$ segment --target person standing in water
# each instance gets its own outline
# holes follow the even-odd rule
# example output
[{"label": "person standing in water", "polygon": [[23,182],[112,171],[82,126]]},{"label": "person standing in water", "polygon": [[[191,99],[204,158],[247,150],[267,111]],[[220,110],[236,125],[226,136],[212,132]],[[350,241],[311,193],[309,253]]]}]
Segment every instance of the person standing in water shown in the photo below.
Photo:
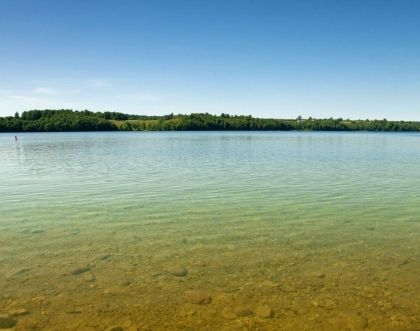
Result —
[{"label": "person standing in water", "polygon": [[15,136],[15,141],[19,140],[18,139],[16,135]]}]

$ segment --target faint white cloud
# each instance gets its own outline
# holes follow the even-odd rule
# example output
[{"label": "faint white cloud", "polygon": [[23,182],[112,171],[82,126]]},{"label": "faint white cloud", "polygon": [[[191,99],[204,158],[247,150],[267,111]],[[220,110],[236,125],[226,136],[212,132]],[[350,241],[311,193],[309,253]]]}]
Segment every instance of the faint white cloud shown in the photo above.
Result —
[{"label": "faint white cloud", "polygon": [[89,81],[89,85],[92,87],[106,87],[111,85],[108,81],[104,80],[94,79],[96,80],[91,80]]},{"label": "faint white cloud", "polygon": [[121,100],[134,101],[155,101],[161,99],[161,96],[155,94],[143,93],[139,93],[137,94],[125,94],[117,95],[117,98]]},{"label": "faint white cloud", "polygon": [[7,95],[11,94],[11,91],[7,90],[0,90],[0,95]]},{"label": "faint white cloud", "polygon": [[52,88],[46,87],[37,87],[39,88],[35,88],[32,92],[36,94],[50,95],[54,95],[60,92]]},{"label": "faint white cloud", "polygon": [[44,102],[45,100],[40,98],[30,97],[32,96],[20,95],[7,95],[8,98],[21,101],[30,102]]}]

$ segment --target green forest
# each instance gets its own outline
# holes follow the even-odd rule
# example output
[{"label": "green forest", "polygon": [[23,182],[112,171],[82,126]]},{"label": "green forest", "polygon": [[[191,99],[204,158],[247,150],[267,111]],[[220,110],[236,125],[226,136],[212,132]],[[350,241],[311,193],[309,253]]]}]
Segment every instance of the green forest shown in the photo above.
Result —
[{"label": "green forest", "polygon": [[368,120],[332,119],[318,119],[310,118],[304,119],[300,117],[292,119],[256,118],[251,116],[220,114],[222,115],[214,115],[206,113],[193,113],[188,115],[180,114],[176,115],[172,114],[161,116],[132,115],[116,112],[92,112],[87,110],[81,111],[64,109],[60,110],[35,110],[25,111],[21,114],[17,113],[13,116],[0,117],[0,132],[49,132],[72,131],[172,131],[217,130],[270,130],[331,131],[403,131],[420,132],[420,122],[408,121]]}]

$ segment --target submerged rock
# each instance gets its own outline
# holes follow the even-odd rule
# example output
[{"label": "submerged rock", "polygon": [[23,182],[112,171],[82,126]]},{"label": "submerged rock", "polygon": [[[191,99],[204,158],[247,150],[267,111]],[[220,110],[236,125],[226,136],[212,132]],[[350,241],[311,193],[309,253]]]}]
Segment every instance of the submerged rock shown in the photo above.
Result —
[{"label": "submerged rock", "polygon": [[138,328],[135,326],[124,327],[122,326],[112,326],[106,330],[109,331],[138,331]]},{"label": "submerged rock", "polygon": [[120,326],[113,326],[107,329],[109,330],[106,331],[126,331],[126,329],[124,327]]},{"label": "submerged rock", "polygon": [[403,266],[409,263],[410,263],[410,259],[408,258],[407,258],[403,260],[399,263],[399,266]]},{"label": "submerged rock", "polygon": [[254,315],[253,310],[246,306],[239,306],[235,308],[234,312],[237,317],[242,317]]},{"label": "submerged rock", "polygon": [[184,292],[184,296],[187,302],[189,302],[195,304],[208,304],[211,302],[211,298],[210,294],[204,291],[198,290],[188,290]]},{"label": "submerged rock", "polygon": [[9,313],[10,316],[16,317],[30,314],[30,313],[27,309],[21,308],[15,308],[17,309],[10,310]]},{"label": "submerged rock", "polygon": [[262,305],[262,306],[257,307],[256,312],[257,316],[261,318],[270,318],[274,316],[274,312],[270,307],[266,305]]},{"label": "submerged rock", "polygon": [[236,319],[237,316],[233,313],[230,311],[223,311],[222,314],[223,317],[228,320],[232,320]]},{"label": "submerged rock", "polygon": [[71,231],[70,234],[72,235],[76,235],[80,234],[80,229],[75,229]]},{"label": "submerged rock", "polygon": [[178,268],[173,268],[167,271],[171,274],[178,277],[183,277],[187,276],[188,272],[187,269],[186,269],[182,267],[176,267]]},{"label": "submerged rock", "polygon": [[64,312],[71,315],[75,315],[83,313],[83,310],[75,308],[76,309],[71,309]]},{"label": "submerged rock", "polygon": [[10,315],[1,314],[0,317],[0,329],[7,329],[15,327],[17,322],[16,321],[13,317],[9,316]]},{"label": "submerged rock", "polygon": [[90,267],[80,267],[75,269],[70,272],[71,275],[77,275],[87,272],[91,270]]},{"label": "submerged rock", "polygon": [[351,329],[353,330],[357,330],[366,329],[368,326],[368,321],[364,316],[357,314],[348,314],[347,317],[347,322]]},{"label": "submerged rock", "polygon": [[131,282],[128,280],[122,280],[118,282],[118,286],[123,286],[123,287],[131,285]]},{"label": "submerged rock", "polygon": [[96,278],[94,274],[90,273],[86,273],[83,278],[85,282],[95,282]]},{"label": "submerged rock", "polygon": [[207,264],[203,261],[201,260],[197,260],[193,262],[193,265],[197,267],[205,267],[206,265]]},{"label": "submerged rock", "polygon": [[368,326],[368,320],[363,316],[357,313],[349,312],[342,312],[327,320],[327,324],[328,322],[333,330],[344,330],[357,331],[366,329]]},{"label": "submerged rock", "polygon": [[18,276],[25,274],[32,270],[32,268],[22,268],[12,274],[11,277]]},{"label": "submerged rock", "polygon": [[259,286],[262,287],[270,288],[274,288],[279,287],[279,284],[270,280],[263,280],[260,284]]},{"label": "submerged rock", "polygon": [[156,272],[152,272],[151,275],[153,277],[157,277],[165,275],[165,273],[161,271],[154,271]]}]

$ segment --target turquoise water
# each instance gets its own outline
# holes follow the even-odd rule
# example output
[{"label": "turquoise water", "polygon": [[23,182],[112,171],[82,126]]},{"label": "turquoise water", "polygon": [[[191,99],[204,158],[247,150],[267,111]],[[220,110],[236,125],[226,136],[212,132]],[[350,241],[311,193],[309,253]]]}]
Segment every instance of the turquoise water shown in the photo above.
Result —
[{"label": "turquoise water", "polygon": [[[16,323],[16,330],[105,330],[114,325],[130,330],[332,330],[420,330],[420,134],[389,133],[236,132],[106,132],[102,133],[54,133],[20,134],[16,143],[12,134],[0,134],[0,306]],[[198,304],[187,294],[190,289],[209,299]]]}]

